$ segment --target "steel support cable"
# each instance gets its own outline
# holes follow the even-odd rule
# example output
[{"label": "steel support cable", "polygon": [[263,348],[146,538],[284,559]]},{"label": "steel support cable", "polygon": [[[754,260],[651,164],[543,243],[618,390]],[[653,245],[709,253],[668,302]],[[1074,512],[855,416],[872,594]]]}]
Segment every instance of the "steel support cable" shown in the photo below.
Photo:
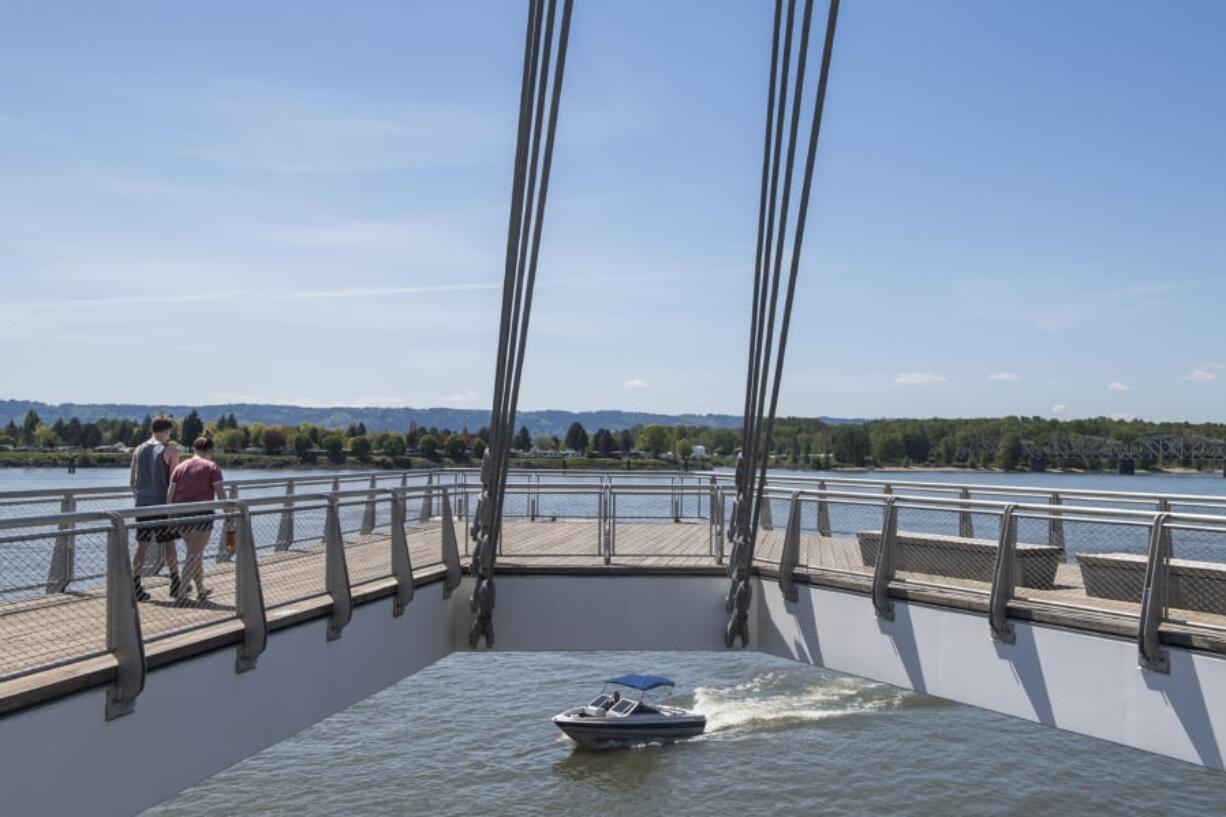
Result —
[{"label": "steel support cable", "polygon": [[[734,543],[735,561],[732,584],[728,599],[729,620],[725,630],[725,644],[731,648],[738,636],[744,645],[748,644],[748,611],[752,593],[748,575],[752,563],[759,517],[765,497],[766,473],[786,351],[795,291],[812,187],[812,178],[826,95],[840,0],[831,0],[803,175],[778,343],[773,369],[769,366],[786,228],[810,25],[812,0],[806,1],[797,66],[797,77],[785,179],[780,205],[779,233],[775,255],[767,328],[757,322],[758,340],[765,339],[764,354],[751,358],[757,368],[751,374],[759,388],[757,411],[744,419],[743,438],[751,439],[750,457],[742,460],[747,491],[739,498],[741,512],[751,518],[750,524],[739,531],[740,541]],[[769,408],[762,423],[767,379],[772,380]],[[786,94],[786,89],[780,92],[780,108]],[[757,460],[759,438],[761,445],[761,461]],[[751,498],[752,513],[744,506]],[[760,282],[765,283],[765,277],[758,270]]]},{"label": "steel support cable", "polygon": [[[500,536],[510,451],[530,318],[566,58],[573,0],[564,0],[555,61],[552,57],[557,0],[531,0],[529,7],[516,160],[508,238],[501,321],[490,432],[490,443],[482,460],[482,492],[472,529],[474,544],[472,569],[477,578],[470,605],[475,615],[469,635],[470,645],[475,648],[483,637],[489,648],[494,644],[492,617],[495,601],[494,572]],[[543,155],[541,134],[543,124],[545,132]]]},{"label": "steel support cable", "polygon": [[[749,521],[749,499],[753,494],[750,484],[755,460],[757,403],[754,398],[761,373],[761,341],[771,250],[773,243],[779,167],[778,157],[783,130],[783,105],[776,110],[776,99],[782,100],[786,95],[795,7],[795,0],[789,0],[782,63],[778,61],[780,42],[780,22],[783,0],[776,0],[773,30],[771,67],[765,132],[758,227],[758,243],[755,256],[754,291],[751,318],[745,411],[743,420],[741,457],[737,469],[737,499],[733,509],[729,539],[732,543],[732,557],[729,562],[729,574],[733,575],[739,562],[737,558]],[[777,92],[777,82],[783,89],[783,93]]]}]

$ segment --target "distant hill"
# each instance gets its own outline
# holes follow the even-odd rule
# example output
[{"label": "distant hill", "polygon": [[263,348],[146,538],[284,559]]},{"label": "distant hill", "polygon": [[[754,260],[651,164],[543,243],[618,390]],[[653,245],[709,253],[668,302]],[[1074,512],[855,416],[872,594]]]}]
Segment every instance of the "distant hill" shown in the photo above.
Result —
[{"label": "distant hill", "polygon": [[[472,432],[489,422],[489,409],[427,408],[337,407],[321,408],[258,404],[179,405],[46,403],[20,400],[0,400],[0,426],[14,420],[18,425],[31,408],[47,423],[76,417],[84,423],[104,418],[141,420],[147,415],[164,413],[180,418],[195,408],[205,421],[233,413],[242,424],[255,422],[294,426],[304,422],[330,428],[341,428],[360,421],[370,431],[405,431],[413,421],[419,426],[458,429],[467,426]],[[617,430],[643,424],[703,426],[719,428],[737,428],[742,423],[739,416],[720,414],[666,414],[612,410],[575,412],[561,410],[521,411],[517,418],[517,425],[526,425],[531,433],[562,436],[573,421],[578,421],[590,432],[602,427]],[[862,421],[822,417],[823,421],[831,424],[858,423]]]}]

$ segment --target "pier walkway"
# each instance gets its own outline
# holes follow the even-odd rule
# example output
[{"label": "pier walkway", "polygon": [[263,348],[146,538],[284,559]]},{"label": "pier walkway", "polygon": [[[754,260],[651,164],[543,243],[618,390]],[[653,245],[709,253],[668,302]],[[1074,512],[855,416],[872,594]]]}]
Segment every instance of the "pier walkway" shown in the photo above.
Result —
[{"label": "pier walkway", "polygon": [[[1209,680],[1226,669],[1226,498],[799,477],[773,476],[758,538],[753,647],[1223,768],[1220,732],[1226,735],[1226,700]],[[298,728],[467,643],[469,521],[480,488],[471,472],[438,471],[230,483],[226,501],[135,512],[124,490],[98,489],[0,494],[0,750],[20,729],[105,689],[106,710],[74,715],[59,730],[139,720],[142,709],[165,709],[164,676],[217,688],[217,655],[228,655],[230,676],[293,684],[289,700],[250,698],[242,706],[292,706],[302,694],[322,707],[300,715]],[[500,649],[715,649],[722,643],[726,578],[725,530],[734,489],[727,473],[515,473],[509,489],[498,570]],[[159,548],[150,545],[140,572],[149,601],[136,601],[130,567],[138,534],[213,523],[204,563],[208,600],[172,600]],[[281,738],[284,721],[239,745],[218,744],[211,768]],[[1014,680],[989,690],[968,682],[977,674],[999,672],[1000,661]],[[1108,704],[1136,710],[1121,724],[1082,714]],[[336,675],[331,699],[304,674]],[[300,640],[322,624],[332,650]]]}]

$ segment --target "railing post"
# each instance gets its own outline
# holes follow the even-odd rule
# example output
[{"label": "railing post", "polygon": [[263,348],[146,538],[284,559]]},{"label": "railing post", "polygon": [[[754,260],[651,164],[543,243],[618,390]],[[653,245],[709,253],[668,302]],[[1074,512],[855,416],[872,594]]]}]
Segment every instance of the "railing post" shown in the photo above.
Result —
[{"label": "railing post", "polygon": [[375,492],[377,489],[377,477],[373,475],[370,477],[368,497],[364,507],[363,516],[360,529],[360,535],[369,535],[373,533],[376,521],[376,499]]},{"label": "railing post", "polygon": [[1012,598],[1016,585],[1016,519],[1014,515],[1015,505],[1007,504],[1002,511],[999,539],[994,568],[990,600],[989,619],[991,634],[994,640],[1006,643],[1015,643],[1014,625],[1008,619],[1008,602]]},{"label": "railing post", "polygon": [[352,603],[340,517],[339,500],[335,495],[328,498],[328,506],[325,524],[326,590],[332,597],[332,609],[328,624],[327,639],[332,640],[339,638],[344,628],[349,622],[352,616]]},{"label": "railing post", "polygon": [[894,620],[893,604],[889,597],[889,584],[894,579],[895,573],[897,538],[897,511],[894,496],[887,496],[883,510],[883,522],[873,580],[873,604],[879,619]]},{"label": "railing post", "polygon": [[267,618],[255,547],[250,509],[246,502],[240,502],[235,505],[237,510],[235,590],[236,612],[244,627],[244,638],[237,651],[236,672],[242,672],[255,668],[258,656],[265,650],[267,639]]},{"label": "railing post", "polygon": [[612,541],[612,531],[615,509],[611,484],[604,483],[600,494],[601,516],[601,542],[604,564],[609,565],[613,556]]},{"label": "railing post", "polygon": [[446,570],[444,585],[444,598],[450,597],[451,593],[460,585],[462,577],[462,570],[458,550],[457,540],[449,497],[447,489],[441,489],[442,509],[441,554]]},{"label": "railing post", "polygon": [[617,494],[610,490],[610,514],[609,539],[608,550],[610,558],[615,554],[616,544],[617,520]]},{"label": "railing post", "polygon": [[107,536],[107,589],[106,646],[117,662],[116,682],[107,692],[105,719],[111,720],[132,712],[136,698],[144,688],[146,669],[144,648],[131,568],[127,526],[118,514],[106,514],[111,526]]},{"label": "railing post", "polygon": [[539,475],[529,475],[529,483],[527,492],[528,512],[529,521],[535,521],[539,510]]},{"label": "railing post", "polygon": [[762,505],[759,514],[759,526],[762,531],[772,531],[774,528],[771,507],[771,500],[769,492],[765,492],[762,497]]},{"label": "railing post", "polygon": [[713,523],[715,527],[715,551],[716,561],[718,565],[723,565],[725,558],[725,537],[726,533],[725,518],[725,502],[722,489],[717,489],[716,508],[717,506],[717,518]]},{"label": "railing post", "polygon": [[671,514],[675,523],[680,521],[681,516],[680,499],[680,495],[678,491],[678,478],[673,476],[670,480],[670,486]]},{"label": "railing post", "polygon": [[340,491],[340,477],[334,477],[332,484],[332,493],[336,493]]},{"label": "railing post", "polygon": [[829,509],[829,503],[825,494],[827,487],[824,480],[819,480],[817,484],[819,494],[817,514],[818,518],[818,528],[819,536],[829,537],[832,536]]},{"label": "railing post", "polygon": [[1170,514],[1164,510],[1156,515],[1151,531],[1147,566],[1138,633],[1139,664],[1144,669],[1160,673],[1170,673],[1169,652],[1160,646],[1160,625],[1165,617],[1168,598],[1168,574],[1171,555],[1171,542],[1170,531],[1166,529]]},{"label": "railing post", "polygon": [[[75,525],[75,521],[61,522],[58,527],[60,532],[56,537],[45,592],[49,594],[63,593],[73,580],[75,569],[75,534],[71,533]],[[67,493],[61,498],[61,513],[72,513],[76,511],[76,501],[73,493]]]},{"label": "railing post", "polygon": [[287,480],[286,491],[286,498],[279,522],[275,551],[284,551],[290,549],[295,537],[293,505],[291,498],[294,494],[294,480]]},{"label": "railing post", "polygon": [[407,513],[406,497],[404,491],[392,491],[391,500],[391,530],[390,537],[392,574],[396,581],[397,588],[393,606],[393,615],[398,617],[403,614],[405,608],[412,600],[414,589],[410,551],[408,546],[406,533]]},{"label": "railing post", "polygon": [[[973,515],[969,504],[963,504],[959,513],[959,536],[965,538],[974,538],[974,528]],[[959,493],[959,498],[963,500],[970,500],[970,493],[968,488],[963,487]]]},{"label": "railing post", "polygon": [[419,522],[425,523],[430,521],[433,516],[433,482],[434,484],[433,472],[427,473],[427,480],[426,489],[424,493],[419,518]]},{"label": "railing post", "polygon": [[794,572],[798,563],[801,520],[801,503],[799,491],[792,494],[790,505],[789,514],[779,566],[779,582],[782,593],[786,600],[793,602],[798,601],[798,592],[795,585]]},{"label": "railing post", "polygon": [[1050,512],[1048,528],[1048,544],[1059,548],[1063,551],[1065,547],[1065,538],[1063,520],[1058,509],[1062,502],[1060,493],[1053,492],[1049,498],[1049,505],[1054,509]]}]

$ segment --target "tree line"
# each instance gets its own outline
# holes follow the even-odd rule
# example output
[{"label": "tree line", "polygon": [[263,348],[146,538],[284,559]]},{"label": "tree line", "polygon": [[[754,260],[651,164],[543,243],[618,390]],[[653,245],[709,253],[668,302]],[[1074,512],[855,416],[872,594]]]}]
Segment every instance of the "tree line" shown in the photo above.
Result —
[{"label": "tree line", "polygon": [[[1063,421],[1038,417],[873,420],[862,423],[829,424],[814,418],[785,417],[776,420],[771,453],[775,463],[814,468],[917,465],[1015,468],[1021,465],[1021,440],[1040,442],[1063,435],[1108,438],[1127,445],[1141,437],[1163,433],[1226,438],[1226,423],[1183,423],[1095,418]],[[405,432],[369,431],[361,421],[344,428],[326,428],[305,422],[295,426],[238,422],[233,413],[205,421],[195,410],[176,420],[174,438],[187,445],[199,435],[209,435],[221,451],[292,455],[307,463],[322,457],[337,464],[351,457],[364,462],[377,455],[397,460],[414,454],[434,461],[445,457],[458,461],[480,458],[489,443],[488,427],[452,429],[411,425]],[[564,436],[533,435],[522,425],[512,440],[512,449],[523,454],[570,453],[584,458],[647,456],[689,461],[697,445],[717,460],[734,458],[740,447],[740,430],[699,426],[649,424],[616,430],[601,427],[590,433],[580,422],[571,423]],[[0,446],[25,446],[48,449],[64,446],[87,449],[116,444],[132,447],[149,438],[152,416],[138,422],[127,419],[104,419],[84,423],[75,418],[47,424],[31,409],[19,424],[11,420],[0,433]]]}]

